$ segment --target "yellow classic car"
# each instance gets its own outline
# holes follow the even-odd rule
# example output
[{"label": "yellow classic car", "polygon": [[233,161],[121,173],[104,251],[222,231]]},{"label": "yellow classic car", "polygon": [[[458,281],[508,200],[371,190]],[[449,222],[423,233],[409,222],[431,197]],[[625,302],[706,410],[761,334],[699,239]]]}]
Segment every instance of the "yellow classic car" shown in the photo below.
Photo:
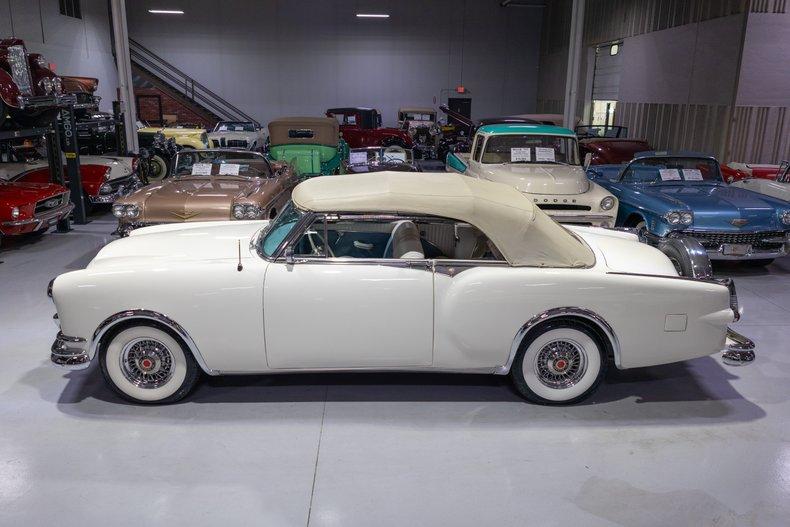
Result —
[{"label": "yellow classic car", "polygon": [[138,135],[152,135],[160,132],[168,139],[173,138],[179,149],[185,148],[198,149],[204,149],[208,148],[208,140],[207,131],[203,128],[198,128],[183,126],[171,125],[173,126],[157,127],[151,126],[143,127],[138,129]]}]

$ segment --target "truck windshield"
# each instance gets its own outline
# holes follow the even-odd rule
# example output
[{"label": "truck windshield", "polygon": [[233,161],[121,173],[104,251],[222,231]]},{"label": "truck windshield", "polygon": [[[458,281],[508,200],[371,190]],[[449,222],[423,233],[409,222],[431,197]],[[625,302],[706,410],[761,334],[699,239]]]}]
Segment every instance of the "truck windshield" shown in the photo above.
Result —
[{"label": "truck windshield", "polygon": [[566,136],[528,134],[510,134],[506,135],[493,135],[488,138],[481,160],[482,163],[493,164],[510,163],[580,165],[576,138]]}]

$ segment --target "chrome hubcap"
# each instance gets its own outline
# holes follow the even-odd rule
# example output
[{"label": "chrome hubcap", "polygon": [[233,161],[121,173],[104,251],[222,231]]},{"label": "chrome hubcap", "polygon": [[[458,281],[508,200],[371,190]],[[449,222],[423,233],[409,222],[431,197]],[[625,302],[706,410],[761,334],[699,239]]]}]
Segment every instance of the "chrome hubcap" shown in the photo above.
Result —
[{"label": "chrome hubcap", "polygon": [[138,338],[124,345],[120,358],[121,370],[128,381],[141,388],[152,389],[162,386],[168,382],[172,376],[174,365],[173,357],[169,349],[161,342],[152,338]]},{"label": "chrome hubcap", "polygon": [[535,361],[535,371],[539,380],[548,387],[557,389],[568,388],[575,385],[585,375],[587,364],[586,353],[580,344],[571,340],[563,339],[549,342],[537,353]]}]

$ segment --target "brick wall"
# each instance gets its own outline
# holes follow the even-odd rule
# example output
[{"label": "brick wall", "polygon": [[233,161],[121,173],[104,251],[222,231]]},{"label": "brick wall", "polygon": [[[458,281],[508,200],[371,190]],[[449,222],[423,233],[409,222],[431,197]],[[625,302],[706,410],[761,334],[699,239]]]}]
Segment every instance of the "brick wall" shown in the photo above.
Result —
[{"label": "brick wall", "polygon": [[140,120],[154,124],[159,118],[159,101],[161,101],[161,112],[166,119],[170,116],[175,116],[176,122],[189,123],[197,123],[211,130],[217,121],[207,117],[191,109],[187,104],[156,87],[135,87],[134,91],[137,101],[137,109]]}]

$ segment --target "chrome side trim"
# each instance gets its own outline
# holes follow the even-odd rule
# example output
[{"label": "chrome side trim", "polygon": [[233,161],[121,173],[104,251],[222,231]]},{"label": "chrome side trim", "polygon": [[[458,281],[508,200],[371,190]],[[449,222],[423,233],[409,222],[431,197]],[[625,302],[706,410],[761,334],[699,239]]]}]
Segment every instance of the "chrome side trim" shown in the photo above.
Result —
[{"label": "chrome side trim", "polygon": [[528,320],[519,330],[514,337],[509,355],[506,363],[496,368],[493,374],[504,375],[508,374],[515,358],[521,343],[526,334],[537,325],[550,319],[567,316],[574,316],[584,318],[594,323],[605,334],[608,339],[614,355],[615,364],[619,367],[620,361],[620,346],[619,341],[611,325],[607,322],[599,315],[594,312],[584,308],[576,307],[561,307],[550,309],[539,314]]},{"label": "chrome side trim", "polygon": [[748,364],[755,360],[755,345],[753,341],[729,328],[727,328],[726,341],[726,347],[723,351],[722,359],[725,364],[732,366],[740,366]]},{"label": "chrome side trim", "polygon": [[109,317],[102,322],[95,331],[88,348],[88,356],[92,359],[95,355],[102,338],[110,329],[119,323],[127,320],[136,319],[143,319],[152,320],[164,325],[176,333],[186,344],[196,361],[204,372],[210,375],[218,375],[219,371],[208,368],[204,359],[198,349],[195,343],[183,327],[173,320],[165,315],[154,311],[141,309],[132,309],[117,313]]}]

